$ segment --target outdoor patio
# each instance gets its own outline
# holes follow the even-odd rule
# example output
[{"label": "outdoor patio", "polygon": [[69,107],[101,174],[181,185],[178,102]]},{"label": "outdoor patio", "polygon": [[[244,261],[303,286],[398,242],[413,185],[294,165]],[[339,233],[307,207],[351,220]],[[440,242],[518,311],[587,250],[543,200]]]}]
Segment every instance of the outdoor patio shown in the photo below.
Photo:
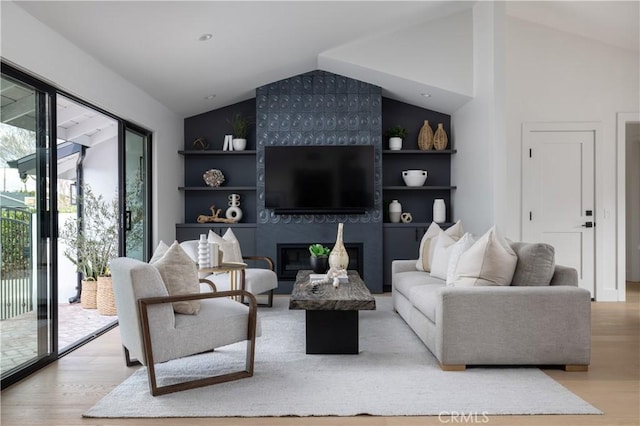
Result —
[{"label": "outdoor patio", "polygon": [[[0,358],[1,370],[4,372],[34,357],[37,353],[36,346],[36,314],[34,310],[29,312],[0,322]],[[58,320],[59,352],[85,337],[95,333],[102,328],[118,320],[116,316],[110,316],[100,315],[97,309],[83,309],[80,303],[63,303],[58,305],[59,321]]]}]

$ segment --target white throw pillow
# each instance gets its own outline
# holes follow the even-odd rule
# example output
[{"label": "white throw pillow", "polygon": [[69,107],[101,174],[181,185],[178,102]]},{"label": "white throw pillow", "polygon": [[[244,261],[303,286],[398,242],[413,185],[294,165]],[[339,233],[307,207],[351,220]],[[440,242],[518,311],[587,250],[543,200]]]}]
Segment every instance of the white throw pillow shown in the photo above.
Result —
[{"label": "white throw pillow", "polygon": [[169,248],[169,246],[161,240],[158,245],[151,258],[148,263],[153,263],[162,258]]},{"label": "white throw pillow", "polygon": [[434,277],[446,280],[450,255],[453,247],[458,239],[457,237],[452,237],[448,235],[443,231],[441,231],[436,240],[432,262],[430,275]]},{"label": "white throw pillow", "polygon": [[[430,272],[431,270],[431,264],[438,235],[442,230],[438,224],[434,222],[432,222],[421,240],[419,251],[419,258],[416,264],[416,270]],[[446,230],[445,233],[450,236],[459,238],[464,234],[462,227],[461,221],[458,221]]]},{"label": "white throw pillow", "polygon": [[506,240],[499,234],[494,226],[460,256],[456,269],[453,285],[458,287],[510,285],[517,263],[517,256]]},{"label": "white throw pillow", "polygon": [[446,282],[449,286],[453,285],[456,268],[459,261],[461,255],[473,245],[476,242],[471,233],[465,233],[452,247],[450,251],[449,258],[449,262],[447,268]]},{"label": "white throw pillow", "polygon": [[[198,273],[196,264],[188,255],[176,241],[169,247],[164,255],[156,261],[150,263],[158,269],[166,287],[169,295],[180,295],[185,294],[200,293]],[[200,309],[200,300],[190,301],[174,302],[173,307],[175,312],[183,314],[197,314]]]},{"label": "white throw pillow", "polygon": [[231,229],[229,227],[222,238],[210,229],[208,236],[208,243],[216,243],[219,245],[219,249],[223,252],[223,263],[234,262],[243,262],[243,259],[239,242]]}]

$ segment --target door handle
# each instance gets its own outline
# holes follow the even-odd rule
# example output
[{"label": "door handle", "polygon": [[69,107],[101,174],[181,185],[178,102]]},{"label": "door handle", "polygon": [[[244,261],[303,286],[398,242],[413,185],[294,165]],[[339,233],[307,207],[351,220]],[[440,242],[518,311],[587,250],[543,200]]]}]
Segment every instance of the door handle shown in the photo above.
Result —
[{"label": "door handle", "polygon": [[126,212],[126,221],[125,230],[127,231],[131,231],[132,229],[132,211],[128,210]]},{"label": "door handle", "polygon": [[581,225],[582,227],[591,228],[595,226],[595,224],[594,223],[589,221],[589,222],[584,223],[586,224]]}]

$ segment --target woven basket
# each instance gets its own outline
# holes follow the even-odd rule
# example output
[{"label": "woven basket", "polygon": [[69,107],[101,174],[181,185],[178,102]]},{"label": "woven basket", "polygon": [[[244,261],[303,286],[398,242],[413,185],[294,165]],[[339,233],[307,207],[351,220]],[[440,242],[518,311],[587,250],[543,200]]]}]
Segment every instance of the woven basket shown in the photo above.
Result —
[{"label": "woven basket", "polygon": [[434,146],[436,150],[445,150],[447,146],[448,142],[448,138],[442,123],[439,123],[436,131],[434,137]]},{"label": "woven basket", "polygon": [[423,125],[419,133],[418,140],[418,145],[419,149],[424,151],[432,149],[434,141],[434,134],[427,120],[425,120]]},{"label": "woven basket", "polygon": [[87,309],[97,309],[97,282],[93,280],[87,281],[83,280],[82,283],[81,300],[81,304],[82,308]]},{"label": "woven basket", "polygon": [[102,315],[116,315],[117,313],[114,294],[113,292],[112,279],[111,277],[98,277],[97,288],[97,304],[98,312]]}]

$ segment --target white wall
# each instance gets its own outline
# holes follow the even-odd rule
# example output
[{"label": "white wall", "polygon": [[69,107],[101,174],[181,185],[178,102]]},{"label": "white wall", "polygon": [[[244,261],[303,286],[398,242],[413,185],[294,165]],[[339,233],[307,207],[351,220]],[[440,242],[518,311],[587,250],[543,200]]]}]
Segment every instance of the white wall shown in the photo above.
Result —
[{"label": "white wall", "polygon": [[183,177],[183,164],[177,153],[183,142],[183,119],[141,90],[47,27],[10,1],[1,1],[1,54],[3,58],[18,67],[51,83],[55,86],[120,117],[124,118],[153,132],[152,162],[153,182],[152,194],[153,200],[153,226],[152,233],[154,247],[159,240],[172,241],[175,237],[175,223],[183,221],[183,200],[177,188]]},{"label": "white wall", "polygon": [[452,134],[457,154],[452,156],[452,184],[458,186],[453,195],[453,205],[454,219],[461,219],[465,230],[478,236],[484,233],[494,224],[501,228],[496,211],[496,204],[501,202],[501,189],[493,183],[504,179],[505,161],[503,157],[504,134],[502,121],[504,97],[504,68],[502,64],[503,48],[501,44],[504,13],[504,7],[501,3],[479,2],[473,7],[473,39],[474,99],[452,114]]},{"label": "white wall", "polygon": [[616,113],[622,111],[639,111],[639,57],[637,52],[623,50],[588,39],[527,22],[513,17],[506,17],[506,74],[507,78],[506,115],[506,178],[502,181],[505,194],[503,212],[496,212],[497,217],[504,216],[506,233],[521,237],[521,127],[523,122],[601,122],[602,138],[596,148],[596,300],[617,300],[616,281]]},{"label": "white wall", "polygon": [[640,166],[640,123],[627,123],[626,130],[626,242],[626,281],[640,282]]}]

